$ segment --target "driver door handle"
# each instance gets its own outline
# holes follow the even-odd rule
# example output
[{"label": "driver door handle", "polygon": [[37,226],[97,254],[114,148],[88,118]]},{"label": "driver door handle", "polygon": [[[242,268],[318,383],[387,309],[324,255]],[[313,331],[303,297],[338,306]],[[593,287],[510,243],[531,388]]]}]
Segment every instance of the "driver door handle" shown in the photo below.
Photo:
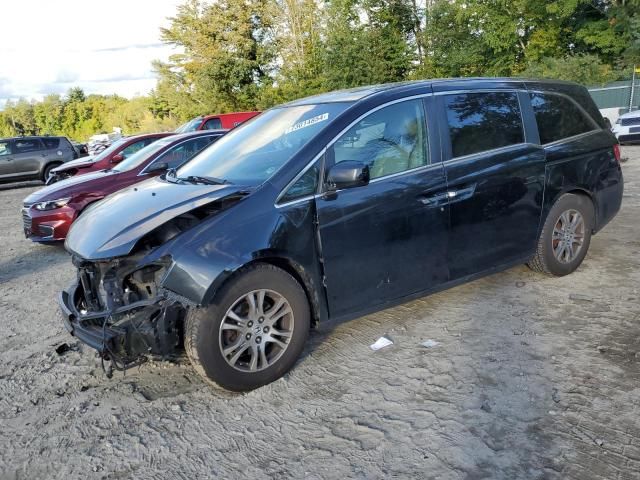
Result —
[{"label": "driver door handle", "polygon": [[455,190],[451,189],[435,195],[425,196],[420,196],[419,201],[423,204],[430,207],[440,206],[446,204],[461,201],[472,197],[475,192],[476,184],[474,184],[463,188]]}]

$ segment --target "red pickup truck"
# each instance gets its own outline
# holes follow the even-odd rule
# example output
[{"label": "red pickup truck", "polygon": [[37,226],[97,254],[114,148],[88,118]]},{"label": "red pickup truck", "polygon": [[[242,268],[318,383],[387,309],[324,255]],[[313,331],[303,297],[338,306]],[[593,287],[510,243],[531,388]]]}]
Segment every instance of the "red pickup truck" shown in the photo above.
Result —
[{"label": "red pickup truck", "polygon": [[197,117],[184,124],[174,131],[177,133],[183,133],[192,131],[216,129],[231,129],[261,113],[258,111],[254,111],[250,112],[235,112],[231,113],[210,115]]}]

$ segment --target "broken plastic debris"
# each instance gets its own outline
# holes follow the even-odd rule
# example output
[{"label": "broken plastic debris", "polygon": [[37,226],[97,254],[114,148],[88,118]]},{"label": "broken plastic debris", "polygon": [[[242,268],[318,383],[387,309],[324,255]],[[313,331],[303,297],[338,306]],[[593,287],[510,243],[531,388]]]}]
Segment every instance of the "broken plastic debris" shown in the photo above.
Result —
[{"label": "broken plastic debris", "polygon": [[432,339],[429,339],[421,343],[421,345],[427,348],[432,348],[437,346],[441,343]]},{"label": "broken plastic debris", "polygon": [[379,350],[388,346],[393,345],[393,341],[389,338],[386,336],[381,336],[374,344],[370,345],[370,348],[375,351]]}]

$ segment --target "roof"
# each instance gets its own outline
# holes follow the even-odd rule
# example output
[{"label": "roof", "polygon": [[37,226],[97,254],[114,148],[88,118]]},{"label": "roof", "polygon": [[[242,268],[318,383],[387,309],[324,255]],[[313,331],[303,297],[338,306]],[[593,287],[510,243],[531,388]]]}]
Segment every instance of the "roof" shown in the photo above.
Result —
[{"label": "roof", "polygon": [[538,84],[545,83],[555,85],[576,86],[576,83],[558,80],[509,77],[462,77],[460,78],[441,78],[399,82],[385,84],[371,85],[329,92],[311,96],[289,102],[280,106],[293,106],[323,103],[356,102],[364,98],[375,94],[392,90],[414,87],[437,85],[441,88],[449,84],[454,84],[459,87],[460,84],[487,83],[515,84],[534,83]]}]

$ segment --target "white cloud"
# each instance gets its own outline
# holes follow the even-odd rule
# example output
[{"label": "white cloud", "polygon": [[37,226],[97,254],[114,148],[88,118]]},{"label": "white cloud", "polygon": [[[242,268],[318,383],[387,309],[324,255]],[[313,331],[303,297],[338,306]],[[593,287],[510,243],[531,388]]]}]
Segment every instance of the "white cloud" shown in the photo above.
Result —
[{"label": "white cloud", "polygon": [[185,0],[27,0],[20,2],[2,2],[2,27],[0,31],[0,106],[9,98],[41,99],[46,93],[64,93],[72,86],[80,86],[88,93],[117,94],[129,97],[135,95],[148,93],[156,84],[151,67],[152,59],[166,60],[176,50],[160,43],[160,27],[168,25],[167,17],[175,15],[177,6]]}]

